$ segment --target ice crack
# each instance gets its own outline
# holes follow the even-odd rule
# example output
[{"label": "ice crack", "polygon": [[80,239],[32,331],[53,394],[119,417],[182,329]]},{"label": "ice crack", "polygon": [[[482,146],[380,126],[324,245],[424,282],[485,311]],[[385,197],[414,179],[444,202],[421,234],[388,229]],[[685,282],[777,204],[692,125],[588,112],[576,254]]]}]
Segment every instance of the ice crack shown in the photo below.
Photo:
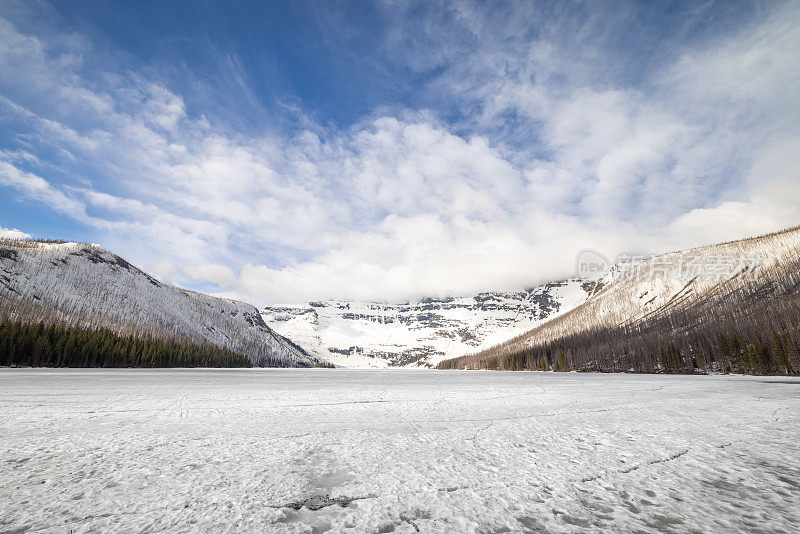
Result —
[{"label": "ice crack", "polygon": [[305,508],[312,511],[316,511],[327,507],[337,505],[343,508],[347,507],[353,501],[376,498],[372,495],[357,497],[352,497],[344,496],[332,497],[329,495],[318,495],[299,501],[291,502],[275,508],[290,508],[294,510],[298,510]]},{"label": "ice crack", "polygon": [[[664,463],[675,460],[689,453],[689,449],[683,449],[664,458],[653,459],[646,462],[644,465],[654,465]],[[643,464],[637,463],[632,466],[614,471],[616,473],[626,474],[638,470]],[[603,478],[612,472],[607,472],[581,479],[580,482],[591,482]]]}]

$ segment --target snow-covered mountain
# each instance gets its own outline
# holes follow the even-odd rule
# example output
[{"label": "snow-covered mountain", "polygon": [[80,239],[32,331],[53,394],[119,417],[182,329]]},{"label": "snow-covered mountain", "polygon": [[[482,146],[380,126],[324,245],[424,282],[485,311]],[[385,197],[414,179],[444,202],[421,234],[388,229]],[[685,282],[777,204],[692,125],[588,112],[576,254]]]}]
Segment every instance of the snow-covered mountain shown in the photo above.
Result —
[{"label": "snow-covered mountain", "polygon": [[[448,368],[525,366],[563,353],[567,368],[653,371],[666,367],[662,351],[672,351],[672,364],[682,369],[697,367],[711,369],[744,370],[755,365],[751,360],[773,360],[759,363],[761,367],[772,365],[775,372],[785,372],[795,357],[795,346],[800,340],[800,226],[767,235],[614,264],[598,282],[597,289],[587,301],[564,314],[502,343],[442,364]],[[552,359],[544,365],[555,366]]]},{"label": "snow-covered mountain", "polygon": [[431,298],[395,304],[352,301],[321,301],[298,305],[269,306],[262,310],[264,321],[276,331],[291,338],[308,350],[337,365],[350,367],[421,366],[434,365],[441,360],[493,345],[534,327],[573,308],[586,300],[593,285],[577,280],[568,280],[544,285],[533,289],[515,292],[487,292],[475,296],[440,299]]},{"label": "snow-covered mountain", "polygon": [[602,287],[584,304],[558,320],[536,329],[522,338],[527,343],[545,341],[571,333],[604,327],[628,324],[683,308],[694,302],[712,299],[718,294],[730,294],[768,280],[775,285],[785,275],[797,279],[795,263],[800,255],[800,228],[755,238],[702,247],[645,258],[637,262],[615,264],[601,280]]},{"label": "snow-covered mountain", "polygon": [[7,318],[89,328],[106,327],[118,333],[214,344],[249,356],[256,365],[300,366],[313,364],[317,360],[301,348],[268,327],[255,307],[236,301],[216,298],[177,288],[162,283],[133,266],[122,258],[95,245],[0,239],[0,319]]}]

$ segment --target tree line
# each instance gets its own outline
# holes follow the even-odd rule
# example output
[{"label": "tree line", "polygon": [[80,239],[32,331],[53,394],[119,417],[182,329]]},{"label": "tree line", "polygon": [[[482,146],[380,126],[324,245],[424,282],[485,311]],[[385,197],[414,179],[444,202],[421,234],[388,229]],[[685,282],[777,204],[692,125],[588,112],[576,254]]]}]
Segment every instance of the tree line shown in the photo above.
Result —
[{"label": "tree line", "polygon": [[62,367],[143,367],[150,368],[183,367],[251,367],[250,357],[211,345],[118,335],[107,329],[92,330],[41,323],[24,323],[16,321],[6,320],[0,322],[0,366]]}]

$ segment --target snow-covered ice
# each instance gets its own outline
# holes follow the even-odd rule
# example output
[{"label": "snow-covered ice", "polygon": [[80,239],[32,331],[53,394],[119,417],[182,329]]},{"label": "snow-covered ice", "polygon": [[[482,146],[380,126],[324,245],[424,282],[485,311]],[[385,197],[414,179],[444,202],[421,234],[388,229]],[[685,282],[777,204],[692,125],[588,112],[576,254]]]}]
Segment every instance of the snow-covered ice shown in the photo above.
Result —
[{"label": "snow-covered ice", "polygon": [[0,371],[0,532],[418,532],[733,532],[797,532],[800,528],[800,383],[797,379],[729,376],[654,376],[392,370],[5,370]]}]

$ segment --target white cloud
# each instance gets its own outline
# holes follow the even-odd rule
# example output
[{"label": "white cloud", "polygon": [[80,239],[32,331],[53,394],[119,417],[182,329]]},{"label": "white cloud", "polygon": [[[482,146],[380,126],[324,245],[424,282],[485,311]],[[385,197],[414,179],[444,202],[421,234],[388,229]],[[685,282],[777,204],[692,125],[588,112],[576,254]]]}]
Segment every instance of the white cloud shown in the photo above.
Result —
[{"label": "white cloud", "polygon": [[183,269],[184,273],[191,279],[215,284],[219,287],[225,289],[234,288],[237,283],[237,278],[234,272],[227,266],[215,264],[204,264],[188,266]]},{"label": "white cloud", "polygon": [[28,239],[32,237],[31,235],[21,231],[17,229],[11,229],[0,227],[0,238],[15,239]]},{"label": "white cloud", "polygon": [[[667,250],[774,230],[800,222],[799,120],[795,94],[800,94],[798,9],[786,6],[765,21],[695,50],[684,50],[640,87],[593,84],[603,51],[587,45],[602,25],[594,20],[591,31],[576,33],[583,55],[576,54],[548,27],[535,39],[520,39],[522,21],[497,17],[485,20],[468,5],[441,14],[441,23],[458,25],[461,30],[437,36],[435,27],[425,27],[426,38],[437,43],[437,54],[423,58],[427,48],[412,48],[411,69],[422,72],[435,66],[442,72],[429,86],[463,109],[463,119],[451,125],[428,110],[377,113],[344,130],[307,121],[293,134],[248,136],[189,112],[182,96],[140,74],[116,74],[91,83],[81,78],[72,40],[64,51],[43,39],[22,35],[6,22],[0,21],[0,55],[8,80],[16,79],[50,98],[3,96],[3,108],[30,137],[29,147],[0,151],[0,184],[97,229],[105,245],[171,283],[211,284],[257,303],[337,297],[399,298],[517,288],[572,274],[575,254],[589,246],[612,257],[623,250]],[[52,180],[42,162],[48,152],[68,153]],[[395,43],[423,43],[402,26],[390,38]],[[461,41],[481,44],[464,55]]]},{"label": "white cloud", "polygon": [[46,180],[32,173],[23,171],[6,161],[0,160],[0,185],[12,188],[18,191],[28,198],[42,202],[58,212],[69,215],[79,220],[88,220],[83,204],[68,196],[60,190],[54,187]]}]

